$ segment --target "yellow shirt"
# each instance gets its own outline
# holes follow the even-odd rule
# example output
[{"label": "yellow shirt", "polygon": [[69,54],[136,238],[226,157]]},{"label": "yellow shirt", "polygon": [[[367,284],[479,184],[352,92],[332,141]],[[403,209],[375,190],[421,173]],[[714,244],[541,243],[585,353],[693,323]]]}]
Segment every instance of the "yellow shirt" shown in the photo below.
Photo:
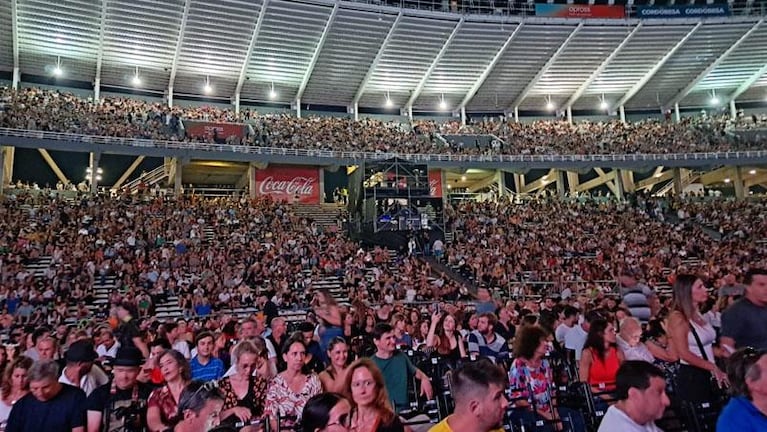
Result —
[{"label": "yellow shirt", "polygon": [[[448,416],[448,417],[444,419],[440,422],[428,430],[428,432],[454,432],[448,424],[448,419],[452,416]],[[489,432],[504,432],[503,428],[498,428],[500,429],[495,429]]]}]

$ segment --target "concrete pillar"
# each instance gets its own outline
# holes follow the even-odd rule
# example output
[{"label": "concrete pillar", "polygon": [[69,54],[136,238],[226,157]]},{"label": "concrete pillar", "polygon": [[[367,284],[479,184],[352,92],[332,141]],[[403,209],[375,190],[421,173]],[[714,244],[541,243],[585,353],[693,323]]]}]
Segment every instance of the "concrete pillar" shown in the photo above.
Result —
[{"label": "concrete pillar", "polygon": [[500,170],[497,170],[496,173],[497,186],[499,191],[499,198],[505,196],[506,192],[506,186],[505,175],[504,171]]},{"label": "concrete pillar", "polygon": [[567,107],[566,111],[567,121],[570,124],[574,123],[573,122],[572,109],[571,107]]},{"label": "concrete pillar", "polygon": [[319,195],[320,203],[324,203],[325,201],[325,185],[324,178],[325,170],[323,167],[319,167]]},{"label": "concrete pillar", "polygon": [[13,180],[14,163],[15,155],[15,147],[9,146],[7,147],[0,147],[0,152],[4,153],[3,160],[3,175],[0,179],[3,185],[10,185]]},{"label": "concrete pillar", "polygon": [[681,173],[681,168],[675,167],[677,168],[673,168],[673,193],[678,196],[683,193],[683,189]]},{"label": "concrete pillar", "polygon": [[465,107],[461,107],[460,114],[461,118],[461,122],[464,127],[466,124],[466,111]]},{"label": "concrete pillar", "polygon": [[183,164],[181,158],[176,157],[174,163],[175,163],[174,182],[174,193],[177,197],[182,195],[182,180]]},{"label": "concrete pillar", "polygon": [[169,87],[168,90],[167,103],[168,101],[168,107],[171,108],[173,107],[173,87]]},{"label": "concrete pillar", "polygon": [[737,117],[737,111],[735,101],[733,98],[729,103],[730,113],[731,118],[734,119]]},{"label": "concrete pillar", "polygon": [[96,78],[94,82],[94,103],[99,104],[100,104],[100,78]]},{"label": "concrete pillar", "polygon": [[100,159],[101,154],[96,152],[91,152],[89,155],[89,166],[91,170],[90,175],[90,191],[94,194],[98,192],[98,181],[99,173],[98,175]]},{"label": "concrete pillar", "polygon": [[735,191],[736,198],[740,200],[744,199],[746,196],[746,190],[743,179],[742,169],[739,165],[734,168],[734,179],[733,179]]},{"label": "concrete pillar", "polygon": [[412,106],[408,106],[410,107],[407,107],[407,115],[410,121],[414,120],[413,119],[413,111]]},{"label": "concrete pillar", "polygon": [[515,187],[515,191],[519,194],[520,194],[524,193],[525,187],[525,175],[523,174],[514,173],[513,175],[514,179]]},{"label": "concrete pillar", "polygon": [[623,105],[622,104],[619,108],[619,114],[620,120],[622,123],[626,123],[626,120],[625,109]]},{"label": "concrete pillar", "polygon": [[359,107],[358,103],[354,103],[352,108],[355,122],[359,121]]},{"label": "concrete pillar", "polygon": [[621,169],[618,174],[622,179],[623,188],[626,193],[634,193],[636,190],[636,186],[635,184],[633,171]]},{"label": "concrete pillar", "polygon": [[301,101],[300,99],[296,99],[295,103],[296,109],[296,114],[297,118],[301,118]]},{"label": "concrete pillar", "polygon": [[235,112],[238,116],[240,112],[240,95],[239,93],[235,95],[234,100],[234,104]]},{"label": "concrete pillar", "polygon": [[14,67],[16,68],[13,68],[12,83],[12,87],[14,90],[18,90],[20,82],[20,70],[18,67]]},{"label": "concrete pillar", "polygon": [[619,201],[623,201],[625,198],[625,188],[623,182],[623,178],[621,174],[621,172],[616,172],[615,180],[614,181],[616,192],[616,197]]},{"label": "concrete pillar", "polygon": [[5,150],[4,148],[0,148],[0,195],[1,197],[4,193],[4,188],[6,184],[4,180],[5,178]]},{"label": "concrete pillar", "polygon": [[577,193],[577,189],[579,185],[579,174],[576,172],[572,171],[568,171],[567,174],[567,181],[570,193],[572,194],[576,194]]},{"label": "concrete pillar", "polygon": [[557,196],[560,198],[565,198],[566,194],[565,181],[565,176],[564,171],[560,170],[556,170],[556,184]]},{"label": "concrete pillar", "polygon": [[680,112],[679,105],[677,102],[674,106],[674,120],[677,124],[678,123],[681,121],[681,117]]},{"label": "concrete pillar", "polygon": [[248,187],[249,194],[250,199],[256,199],[256,180],[255,182],[256,174],[256,167],[254,162],[250,162],[248,169],[248,182],[249,188]]},{"label": "concrete pillar", "polygon": [[518,107],[515,107],[514,110],[514,121],[517,123],[519,123],[519,111]]}]

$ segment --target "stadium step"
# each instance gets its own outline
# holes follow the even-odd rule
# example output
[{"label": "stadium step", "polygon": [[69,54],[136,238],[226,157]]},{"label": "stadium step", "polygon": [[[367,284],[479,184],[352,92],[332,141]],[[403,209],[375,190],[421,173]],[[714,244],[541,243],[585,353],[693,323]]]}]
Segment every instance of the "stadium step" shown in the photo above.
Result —
[{"label": "stadium step", "polygon": [[333,227],[337,228],[340,214],[343,208],[343,206],[335,204],[321,204],[317,205],[313,204],[293,204],[293,210],[295,215],[301,218],[310,219],[316,222],[319,227],[326,229]]}]

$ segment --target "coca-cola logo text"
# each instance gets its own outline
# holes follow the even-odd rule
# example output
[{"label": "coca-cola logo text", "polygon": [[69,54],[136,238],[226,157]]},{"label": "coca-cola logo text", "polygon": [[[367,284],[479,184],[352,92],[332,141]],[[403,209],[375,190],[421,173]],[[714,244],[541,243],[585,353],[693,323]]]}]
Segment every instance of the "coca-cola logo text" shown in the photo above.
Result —
[{"label": "coca-cola logo text", "polygon": [[259,193],[263,195],[270,194],[302,195],[309,196],[313,195],[316,178],[296,176],[291,179],[276,179],[272,176],[267,176],[259,183]]},{"label": "coca-cola logo text", "polygon": [[437,193],[438,181],[437,179],[432,179],[429,181],[430,189],[430,195],[432,196],[436,196]]}]

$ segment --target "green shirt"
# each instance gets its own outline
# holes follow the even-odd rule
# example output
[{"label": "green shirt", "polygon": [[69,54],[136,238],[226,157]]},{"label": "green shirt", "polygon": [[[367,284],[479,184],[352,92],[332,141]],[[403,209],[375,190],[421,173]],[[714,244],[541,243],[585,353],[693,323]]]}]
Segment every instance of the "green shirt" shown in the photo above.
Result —
[{"label": "green shirt", "polygon": [[383,376],[388,395],[397,412],[408,409],[409,408],[408,389],[408,380],[415,374],[417,369],[403,352],[395,352],[389,359],[382,359],[375,355],[371,358],[381,371]]}]

